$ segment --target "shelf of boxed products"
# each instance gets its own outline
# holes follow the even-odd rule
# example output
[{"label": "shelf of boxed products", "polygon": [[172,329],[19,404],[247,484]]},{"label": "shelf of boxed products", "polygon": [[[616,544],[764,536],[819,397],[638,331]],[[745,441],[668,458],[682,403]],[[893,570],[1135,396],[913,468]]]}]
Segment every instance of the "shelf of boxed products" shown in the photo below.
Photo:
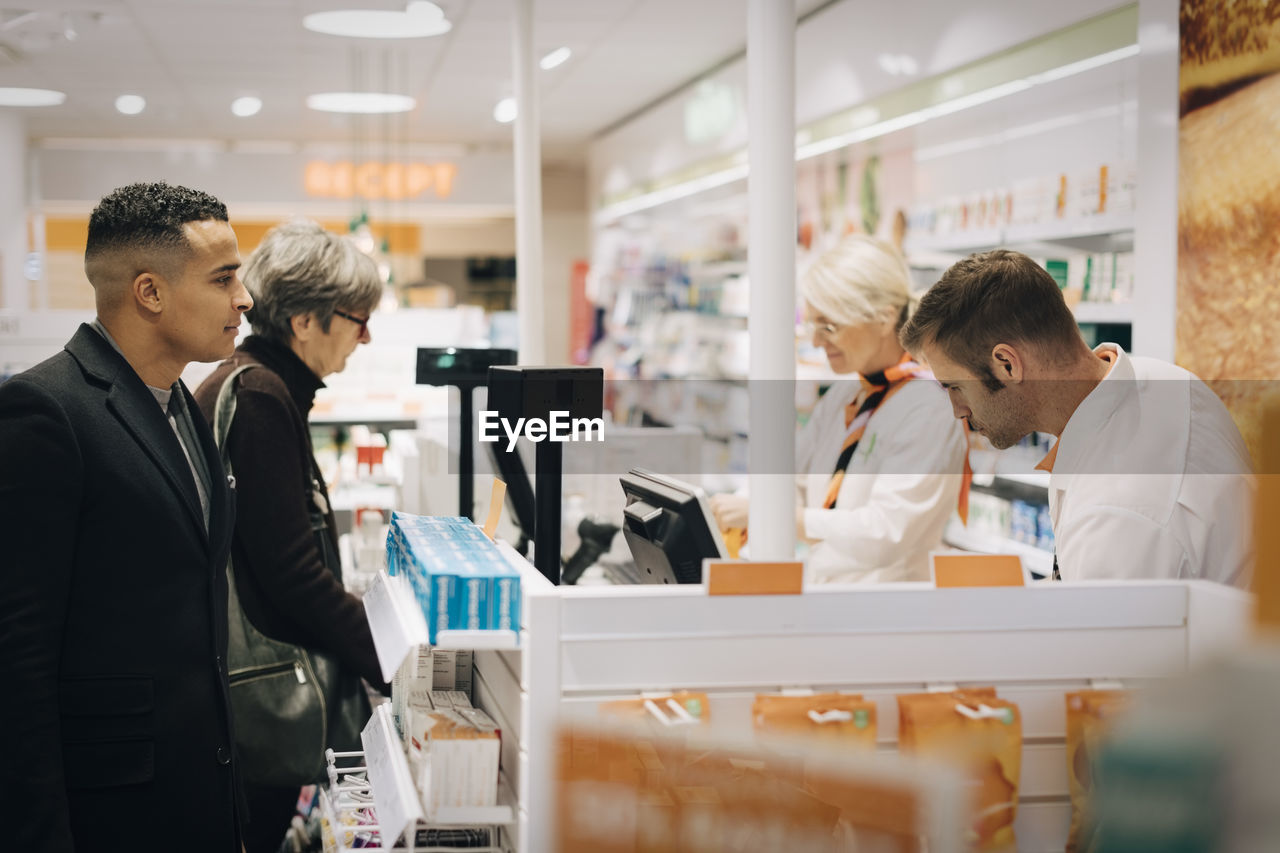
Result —
[{"label": "shelf of boxed products", "polygon": [[1059,244],[1082,251],[1109,251],[1132,248],[1135,221],[1130,214],[1088,218],[1072,221],[1063,220],[971,230],[961,230],[938,234],[925,233],[907,236],[903,248],[908,257],[928,253],[948,253],[960,256],[999,247],[1024,250],[1029,254],[1042,254],[1044,244]]},{"label": "shelf of boxed products", "polygon": [[1042,244],[1062,244],[1082,251],[1105,252],[1132,250],[1136,203],[1136,162],[1102,164],[1025,177],[1006,186],[981,188],[962,194],[923,201],[913,206],[908,216],[907,252],[970,252],[997,247],[1020,249],[1037,256]]},{"label": "shelf of boxed products", "polygon": [[1049,437],[1034,433],[1012,448],[997,451],[981,439],[975,438],[970,451],[970,462],[974,472],[967,526],[954,517],[943,538],[954,546],[981,553],[1017,554],[1034,574],[1048,576],[1052,570],[1053,533],[1048,504],[1049,473],[1034,468],[1047,450]]},{"label": "shelf of boxed products", "polygon": [[[382,843],[381,827],[373,797],[363,776],[363,767],[358,772],[339,776],[340,791],[330,794],[331,789],[320,789],[319,803],[323,849],[328,853],[346,853],[353,850],[376,853],[393,849],[401,853],[445,853],[449,851],[465,851],[469,853],[510,853],[510,841],[504,841],[504,829],[514,825],[514,796],[504,777],[500,785],[500,795],[505,807],[512,810],[512,819],[486,823],[448,823],[420,821],[415,825],[413,845],[400,844],[390,848]],[[363,753],[355,753],[359,760],[363,760]]]},{"label": "shelf of boxed products", "polygon": [[1046,222],[1007,225],[1003,230],[1002,243],[1009,246],[1029,245],[1043,243],[1070,243],[1083,242],[1087,244],[1097,238],[1097,250],[1113,250],[1132,247],[1135,224],[1135,217],[1130,213],[1087,216],[1073,220],[1058,219]]},{"label": "shelf of boxed products", "polygon": [[[396,837],[413,821],[421,821],[431,826],[457,826],[508,825],[514,823],[515,817],[509,785],[498,784],[498,792],[508,800],[487,806],[455,806],[439,805],[429,811],[424,806],[423,798],[431,799],[432,792],[423,790],[414,781],[405,748],[393,718],[390,703],[380,704],[362,734],[369,781],[374,803],[389,833],[399,827]],[[490,757],[496,769],[490,783],[500,783],[496,770],[497,756],[496,752]]]},{"label": "shelf of boxed products", "polygon": [[464,650],[512,650],[520,647],[520,639],[516,630],[498,629],[441,629],[436,631],[434,643],[429,643],[429,630],[420,605],[407,578],[401,575],[392,576],[380,570],[369,584],[362,599],[369,618],[371,631],[384,676],[389,682],[400,664],[413,648],[428,644],[436,648]]},{"label": "shelf of boxed products", "polygon": [[982,554],[1013,554],[1019,556],[1025,566],[1034,574],[1046,577],[1052,575],[1053,553],[1006,537],[976,532],[966,527],[957,519],[953,519],[944,533],[944,542],[957,548]]},{"label": "shelf of boxed products", "polygon": [[[414,781],[405,746],[397,731],[389,706],[383,703],[375,711],[363,733],[364,752],[327,754],[329,786],[320,791],[320,806],[326,850],[388,850],[405,834],[407,843],[395,848],[412,852],[463,849],[498,852],[503,850],[500,828],[513,826],[516,822],[515,795],[506,774],[497,773],[494,806],[440,806],[428,812],[422,792]],[[406,834],[412,828],[412,844]]]},{"label": "shelf of boxed products", "polygon": [[471,650],[508,650],[520,648],[520,573],[526,562],[507,543],[491,541],[477,525],[465,518],[415,516],[393,512],[387,540],[388,571],[379,571],[370,582],[363,598],[384,679],[389,681],[413,648],[428,644],[436,648]]}]

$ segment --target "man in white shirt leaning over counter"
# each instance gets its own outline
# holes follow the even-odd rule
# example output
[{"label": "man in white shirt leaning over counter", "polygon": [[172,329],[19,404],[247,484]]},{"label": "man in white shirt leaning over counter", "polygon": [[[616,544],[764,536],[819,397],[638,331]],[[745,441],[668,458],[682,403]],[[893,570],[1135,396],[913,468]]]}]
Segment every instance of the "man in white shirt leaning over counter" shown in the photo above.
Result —
[{"label": "man in white shirt leaning over counter", "polygon": [[1006,249],[972,255],[951,266],[928,292],[899,335],[905,349],[926,361],[950,398],[954,414],[1002,450],[1035,430],[1059,437],[1038,468],[1050,472],[1049,499],[1056,545],[1055,571],[1063,580],[1165,578],[1207,579],[1243,587],[1249,584],[1253,555],[1251,525],[1255,486],[1248,449],[1225,407],[1213,391],[1189,371],[1159,360],[1130,356],[1114,343],[1088,349],[1054,279],[1029,257]]}]

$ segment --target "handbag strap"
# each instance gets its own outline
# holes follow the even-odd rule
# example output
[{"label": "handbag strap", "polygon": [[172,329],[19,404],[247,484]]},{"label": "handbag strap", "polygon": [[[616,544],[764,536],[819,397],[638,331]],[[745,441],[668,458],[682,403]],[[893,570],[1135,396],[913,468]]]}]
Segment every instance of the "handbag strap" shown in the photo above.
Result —
[{"label": "handbag strap", "polygon": [[[250,362],[237,367],[229,373],[220,389],[215,403],[212,427],[216,444],[219,448],[223,465],[228,474],[233,473],[228,453],[227,442],[232,421],[237,410],[237,398],[234,387],[236,379],[247,370],[261,365]],[[318,472],[313,468],[309,473],[303,472],[303,490],[318,493]],[[305,437],[309,446],[310,436]]]},{"label": "handbag strap", "polygon": [[[227,443],[230,429],[237,407],[237,396],[235,390],[235,382],[242,373],[251,368],[262,366],[252,362],[238,366],[228,374],[221,387],[215,402],[212,428],[214,433],[215,442],[219,449],[223,466],[228,476],[233,474]],[[322,529],[328,527],[322,520],[327,508],[322,510],[319,504],[323,499],[318,480],[318,473],[313,469],[310,477],[304,472],[303,493],[310,492],[316,512],[320,512]],[[326,563],[338,578],[342,577],[341,566],[335,549],[332,560],[328,559],[322,548],[321,554]],[[328,536],[327,530],[321,529],[316,531],[319,536]],[[313,517],[313,525],[317,523]]]},{"label": "handbag strap", "polygon": [[223,382],[215,402],[213,423],[212,425],[215,442],[219,449],[222,463],[228,475],[232,472],[227,446],[227,439],[232,421],[236,412],[237,400],[234,388],[235,381],[244,371],[259,366],[251,362],[236,367]]}]

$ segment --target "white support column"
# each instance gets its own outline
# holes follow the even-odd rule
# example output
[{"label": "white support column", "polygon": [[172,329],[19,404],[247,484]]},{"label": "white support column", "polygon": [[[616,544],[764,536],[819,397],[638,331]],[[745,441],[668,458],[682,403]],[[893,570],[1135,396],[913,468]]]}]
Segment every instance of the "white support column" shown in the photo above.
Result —
[{"label": "white support column", "polygon": [[749,243],[750,310],[749,314],[751,399],[749,419],[750,547],[753,559],[792,559],[795,546],[795,360],[794,337],[795,285],[795,19],[794,0],[748,0],[747,79],[749,142]]},{"label": "white support column", "polygon": [[1132,347],[1135,354],[1173,361],[1176,347],[1178,238],[1177,233],[1178,190],[1179,21],[1177,3],[1141,2],[1139,6],[1138,104],[1139,108],[1137,185],[1139,194],[1135,232],[1135,284]]},{"label": "white support column", "polygon": [[29,285],[24,273],[24,264],[27,247],[26,199],[27,155],[25,122],[20,114],[12,110],[0,109],[0,310],[15,313],[26,313],[30,310]]},{"label": "white support column", "polygon": [[542,278],[543,251],[540,142],[539,135],[539,112],[537,92],[538,58],[535,52],[534,29],[534,0],[513,0],[514,10],[513,43],[513,61],[516,101],[518,110],[514,131],[517,260],[516,309],[518,313],[519,363],[523,365],[545,364],[547,353],[544,291]]}]

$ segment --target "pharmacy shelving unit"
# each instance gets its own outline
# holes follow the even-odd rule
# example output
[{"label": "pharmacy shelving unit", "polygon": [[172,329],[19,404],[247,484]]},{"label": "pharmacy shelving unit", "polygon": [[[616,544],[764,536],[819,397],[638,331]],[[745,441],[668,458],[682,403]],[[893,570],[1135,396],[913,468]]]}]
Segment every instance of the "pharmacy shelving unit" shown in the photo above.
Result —
[{"label": "pharmacy shelving unit", "polygon": [[[943,543],[947,546],[981,554],[1015,554],[1034,575],[1040,577],[1048,577],[1052,574],[1053,552],[1006,536],[994,535],[963,523],[954,513],[943,533]],[[1026,455],[1010,456],[1014,451],[990,451],[997,454],[996,468],[995,472],[975,472],[973,482],[974,487],[993,488],[1004,498],[1014,497],[1040,504],[1047,504],[1050,473],[1043,471],[1022,469],[1031,467]]]},{"label": "pharmacy shelving unit", "polygon": [[476,653],[475,699],[503,727],[502,764],[518,800],[517,850],[528,853],[553,851],[556,723],[566,714],[593,715],[600,702],[680,689],[708,691],[714,725],[728,734],[750,733],[750,707],[756,693],[792,688],[857,691],[878,703],[880,749],[895,750],[897,734],[896,694],[952,685],[995,685],[1001,696],[1019,704],[1024,720],[1023,764],[1017,827],[1020,851],[1062,850],[1070,815],[1066,768],[1064,692],[1095,686],[1138,688],[1150,681],[1184,673],[1198,661],[1243,642],[1249,622],[1250,596],[1206,582],[1037,583],[1028,588],[935,590],[918,584],[827,588],[797,596],[709,597],[701,587],[554,587],[530,567],[523,572],[524,608],[520,649]]},{"label": "pharmacy shelving unit", "polygon": [[[1111,215],[1075,220],[1019,225],[938,235],[909,236],[903,248],[909,261],[922,268],[940,270],[966,255],[999,247],[1015,249],[1034,256],[1087,252],[1132,251],[1134,242],[1135,222],[1133,215]],[[1134,304],[1128,301],[1081,301],[1071,308],[1078,324],[1133,325],[1135,318]]]},{"label": "pharmacy shelving unit", "polygon": [[[499,782],[498,806],[470,809],[453,809],[437,815],[430,821],[411,817],[398,809],[399,803],[389,802],[386,792],[404,785],[407,780],[388,780],[382,772],[376,778],[366,751],[340,753],[329,750],[326,757],[329,785],[319,791],[319,808],[327,850],[345,853],[349,850],[389,850],[389,846],[382,841],[382,815],[391,815],[389,823],[415,821],[414,842],[395,848],[406,853],[437,853],[442,850],[465,849],[474,853],[502,853],[510,847],[504,829],[512,823],[514,797],[504,779]],[[370,722],[374,737],[385,740],[393,735],[387,705],[379,706]],[[377,832],[380,844],[372,844],[372,834]],[[394,762],[384,767],[396,773]]]},{"label": "pharmacy shelving unit", "polygon": [[[556,732],[565,716],[594,715],[601,702],[680,690],[707,691],[715,730],[729,736],[750,736],[750,707],[756,693],[795,689],[851,691],[878,702],[880,750],[897,749],[897,694],[968,685],[994,685],[1002,697],[1017,703],[1023,716],[1024,747],[1016,829],[1020,851],[1062,850],[1070,817],[1066,761],[1064,693],[1093,686],[1138,689],[1156,679],[1179,675],[1218,652],[1241,646],[1248,632],[1251,597],[1237,590],[1202,581],[1035,583],[1026,588],[934,589],[921,583],[823,587],[795,596],[708,596],[702,586],[555,587],[510,548],[502,551],[522,571],[521,631],[490,638],[489,649],[477,648],[480,639],[464,634],[440,639],[476,647],[472,700],[501,726],[501,804],[512,810],[503,822],[504,840],[516,853],[551,853],[554,849]],[[394,634],[401,645],[413,641],[411,608],[403,615],[375,622],[375,642]],[[396,804],[384,811],[379,772],[371,779],[379,814],[398,814]],[[389,714],[379,736],[388,737]]]},{"label": "pharmacy shelving unit", "polygon": [[[378,829],[382,847],[360,849],[389,849],[403,834],[409,851],[451,849],[435,844],[424,847],[408,843],[430,830],[484,827],[493,839],[492,853],[516,847],[512,835],[516,825],[516,795],[507,772],[499,771],[497,805],[489,806],[443,808],[427,815],[411,775],[402,741],[394,722],[389,704],[379,704],[362,733],[363,752],[329,756],[330,785],[320,805],[338,849],[350,844],[356,830]],[[391,577],[379,570],[362,596],[382,671],[388,683],[410,651],[428,643],[427,624],[405,577]],[[520,633],[509,630],[444,630],[437,632],[435,648],[478,650],[514,650],[520,646]],[[340,819],[344,810],[357,809],[371,805],[375,823],[351,825]],[[502,545],[502,553],[520,568],[528,565],[511,547]]]},{"label": "pharmacy shelving unit", "polygon": [[915,253],[936,253],[967,254],[1000,247],[1033,249],[1044,244],[1059,245],[1066,249],[1101,251],[1131,248],[1134,240],[1135,219],[1130,213],[1071,219],[1054,219],[1044,222],[1021,224],[1011,224],[999,227],[959,231],[938,235],[929,234],[909,235],[904,244],[904,250],[908,257]]}]

